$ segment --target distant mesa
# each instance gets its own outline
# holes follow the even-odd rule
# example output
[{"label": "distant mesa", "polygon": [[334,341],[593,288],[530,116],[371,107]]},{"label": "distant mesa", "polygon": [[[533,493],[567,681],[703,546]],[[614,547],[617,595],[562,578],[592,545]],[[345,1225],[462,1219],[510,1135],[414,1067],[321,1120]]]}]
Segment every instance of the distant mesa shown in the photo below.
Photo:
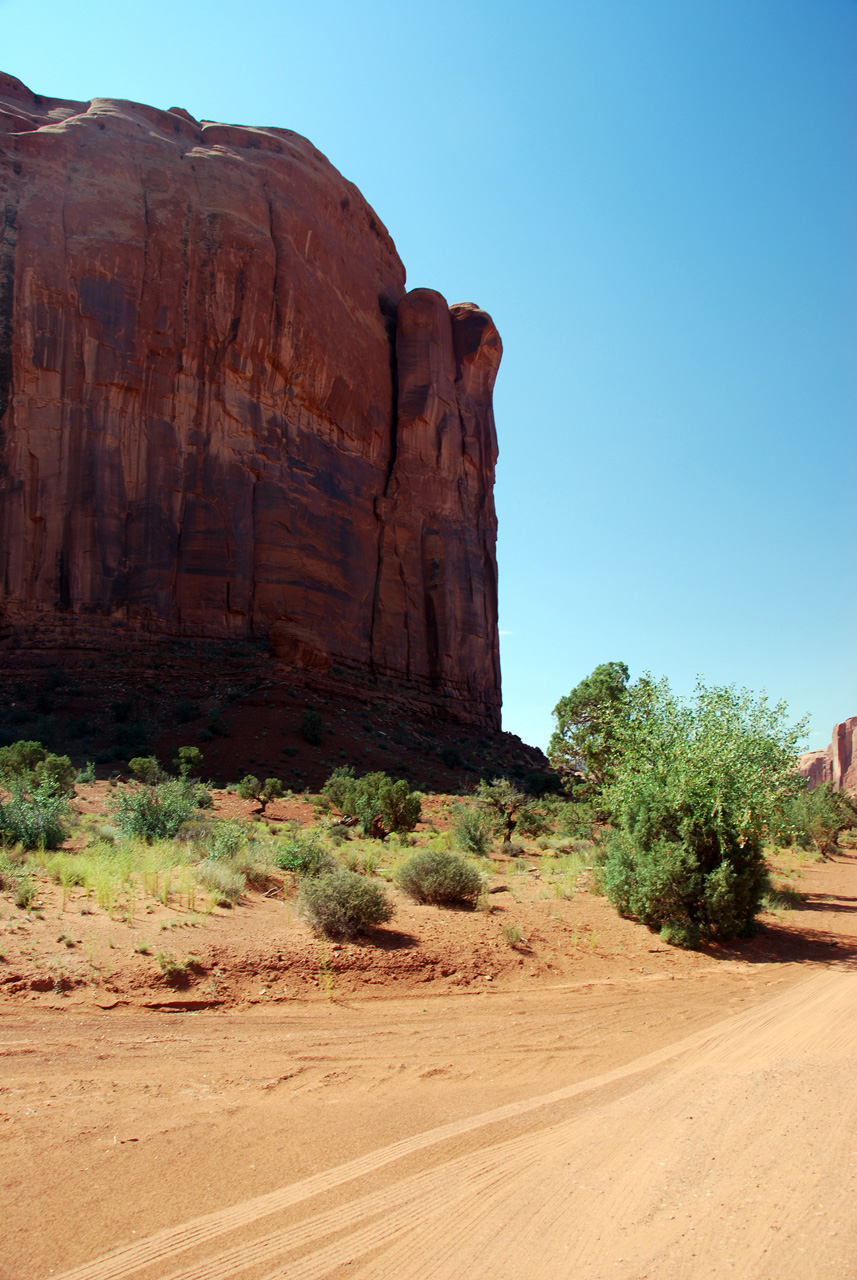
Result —
[{"label": "distant mesa", "polygon": [[824,750],[805,753],[799,759],[800,774],[807,779],[811,788],[828,782],[835,791],[857,793],[857,715],[834,726],[831,743]]},{"label": "distant mesa", "polygon": [[470,302],[449,306],[437,291],[405,288],[405,271],[388,232],[361,195],[306,139],[288,130],[198,122],[186,111],[108,99],[76,102],[37,96],[10,75],[0,79],[0,646],[73,648],[181,637],[271,640],[280,662],[385,679],[472,724],[500,728],[494,481],[497,446],[491,397],[503,347],[491,317]]}]

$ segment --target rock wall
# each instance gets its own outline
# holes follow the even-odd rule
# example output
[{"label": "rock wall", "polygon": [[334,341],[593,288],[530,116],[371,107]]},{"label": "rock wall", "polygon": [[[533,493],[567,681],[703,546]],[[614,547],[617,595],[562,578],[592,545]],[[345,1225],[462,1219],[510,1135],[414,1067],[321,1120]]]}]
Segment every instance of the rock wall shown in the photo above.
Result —
[{"label": "rock wall", "polygon": [[470,303],[450,307],[432,290],[405,291],[405,272],[387,232],[362,197],[307,140],[289,131],[197,122],[184,111],[102,99],[81,103],[39,98],[10,76],[0,76],[0,634],[4,645],[93,646],[161,635],[266,637],[286,664],[384,673],[464,719],[498,729],[500,710],[493,477],[497,453],[491,394],[503,347],[490,317]]},{"label": "rock wall", "polygon": [[835,791],[857,792],[857,715],[834,726],[830,745],[822,751],[809,752],[800,757],[799,768],[802,775],[807,778],[812,788],[824,783],[829,783]]}]

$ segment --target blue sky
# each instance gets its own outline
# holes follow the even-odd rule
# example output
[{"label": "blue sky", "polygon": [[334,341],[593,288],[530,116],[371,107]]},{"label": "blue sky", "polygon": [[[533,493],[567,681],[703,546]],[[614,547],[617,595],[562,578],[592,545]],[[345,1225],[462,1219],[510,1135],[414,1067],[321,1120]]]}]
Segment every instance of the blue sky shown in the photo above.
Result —
[{"label": "blue sky", "polygon": [[809,745],[824,745],[834,722],[857,712],[857,579],[855,521],[857,466],[857,101],[857,3],[853,0],[603,0],[390,3],[386,0],[210,3],[0,0],[0,66],[42,94],[70,98],[117,97],[186,108],[198,117],[291,128],[306,135],[363,191],[393,235],[413,286],[437,287],[450,301],[473,300],[492,312],[506,346],[495,398],[501,453],[497,484],[505,728],[544,747],[555,701],[599,662],[622,658],[636,675],[648,668],[688,693],[696,676],[767,691],[813,721]]}]

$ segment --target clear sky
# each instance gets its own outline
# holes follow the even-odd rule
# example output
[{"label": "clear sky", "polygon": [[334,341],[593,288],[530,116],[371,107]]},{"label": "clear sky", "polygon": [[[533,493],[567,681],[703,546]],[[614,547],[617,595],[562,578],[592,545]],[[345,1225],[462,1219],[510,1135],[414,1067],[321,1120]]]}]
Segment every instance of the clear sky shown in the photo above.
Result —
[{"label": "clear sky", "polygon": [[474,300],[494,315],[506,347],[495,398],[501,453],[497,484],[505,727],[544,747],[556,700],[601,661],[624,659],[635,676],[647,668],[688,692],[698,672],[710,683],[736,683],[787,700],[795,717],[811,712],[810,746],[825,744],[833,723],[857,711],[857,76],[857,1],[845,0],[495,0],[490,6],[466,0],[243,0],[243,4],[112,0],[0,0],[0,66],[46,96],[129,98],[217,120],[292,128],[309,137],[363,192],[393,235],[413,286],[437,287],[450,301]]}]

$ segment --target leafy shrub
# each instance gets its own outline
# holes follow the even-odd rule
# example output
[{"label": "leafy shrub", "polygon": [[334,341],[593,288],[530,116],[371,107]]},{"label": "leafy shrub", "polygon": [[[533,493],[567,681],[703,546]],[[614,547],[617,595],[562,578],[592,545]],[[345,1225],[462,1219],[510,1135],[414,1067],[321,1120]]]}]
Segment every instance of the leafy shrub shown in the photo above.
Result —
[{"label": "leafy shrub", "polygon": [[65,839],[68,833],[67,822],[69,810],[66,795],[59,790],[54,780],[48,777],[27,793],[19,784],[14,788],[11,798],[4,804],[0,804],[0,841],[12,844],[21,843],[25,849],[56,849]]},{"label": "leafy shrub", "polygon": [[317,711],[309,709],[303,715],[300,728],[301,736],[309,745],[320,746],[323,740],[324,726],[322,718]]},{"label": "leafy shrub", "polygon": [[497,777],[490,781],[481,780],[476,793],[477,803],[490,818],[496,831],[507,841],[512,837],[520,811],[527,805],[527,796],[510,779]]},{"label": "leafy shrub", "polygon": [[304,878],[298,898],[299,909],[314,929],[330,937],[353,938],[366,929],[385,923],[393,917],[393,907],[382,888],[374,882],[359,874],[345,870],[335,870],[313,878]]},{"label": "leafy shrub", "polygon": [[332,804],[342,812],[345,812],[344,805],[353,792],[353,786],[356,781],[356,775],[353,766],[341,766],[336,768],[325,783],[322,792],[323,796]]},{"label": "leafy shrub", "polygon": [[186,778],[196,771],[197,772],[202,768],[203,754],[199,748],[194,746],[182,746],[178,748],[174,763],[182,778]]},{"label": "leafy shrub", "polygon": [[698,686],[693,700],[686,702],[673,695],[666,681],[654,682],[646,677],[628,690],[627,717],[620,727],[615,779],[603,795],[619,829],[611,835],[601,873],[605,891],[619,910],[661,930],[666,940],[693,947],[702,939],[749,935],[770,883],[762,851],[764,839],[787,799],[799,789],[795,751],[803,726],[786,727],[784,704],[773,708],[745,691]]},{"label": "leafy shrub", "polygon": [[839,834],[857,823],[857,808],[852,800],[845,794],[833,791],[829,784],[825,783],[811,790],[804,784],[795,794],[784,801],[781,814],[781,822],[773,834],[779,843],[798,846],[804,849],[815,849],[821,856],[828,856],[834,852]]},{"label": "leafy shrub", "polygon": [[336,869],[336,863],[331,854],[322,847],[317,833],[311,832],[307,834],[296,832],[281,842],[274,857],[274,863],[279,869],[289,871],[302,876],[316,877],[330,872]]},{"label": "leafy shrub", "polygon": [[17,786],[30,790],[47,784],[59,793],[68,794],[73,793],[76,771],[68,756],[60,756],[47,751],[40,742],[22,740],[0,749],[0,781],[11,791]]},{"label": "leafy shrub", "polygon": [[461,852],[474,856],[484,856],[487,852],[491,842],[493,824],[483,809],[477,806],[460,804],[453,807],[451,829],[453,842]]},{"label": "leafy shrub", "polygon": [[515,825],[515,830],[518,835],[533,837],[540,836],[551,828],[546,815],[532,805],[526,805],[519,811]]},{"label": "leafy shrub", "polygon": [[124,835],[148,840],[173,838],[183,824],[193,817],[198,807],[198,800],[203,789],[183,778],[168,780],[153,786],[120,787],[113,805],[113,810],[117,824]]},{"label": "leafy shrub", "polygon": [[214,827],[209,829],[206,841],[208,852],[208,858],[212,861],[225,861],[234,857],[243,846],[248,842],[248,832],[244,825],[233,821],[219,821]]},{"label": "leafy shrub", "polygon": [[156,756],[132,757],[128,765],[130,771],[136,779],[146,785],[153,786],[163,779],[164,775]]},{"label": "leafy shrub", "polygon": [[421,795],[412,791],[405,780],[394,781],[384,772],[376,772],[357,777],[349,767],[336,769],[323,788],[323,793],[344,815],[356,818],[363,834],[375,838],[383,838],[393,831],[412,831],[421,818]]},{"label": "leafy shrub", "polygon": [[261,783],[255,775],[247,774],[235,785],[235,792],[241,798],[247,800],[253,800],[258,799],[261,789]]},{"label": "leafy shrub", "polygon": [[396,873],[396,882],[405,893],[418,902],[436,904],[475,903],[482,889],[482,878],[476,869],[454,854],[437,851],[425,850],[412,856]]},{"label": "leafy shrub", "polygon": [[374,852],[353,848],[347,848],[338,854],[339,864],[347,870],[364,875],[373,875],[377,870],[379,863],[378,855]]},{"label": "leafy shrub", "polygon": [[282,782],[276,778],[267,778],[263,785],[255,775],[247,774],[236,786],[236,792],[241,798],[249,800],[254,799],[261,802],[261,811],[264,815],[268,805],[272,800],[282,797],[285,793]]},{"label": "leafy shrub", "polygon": [[80,784],[87,784],[95,782],[96,777],[94,761],[87,761],[84,767],[78,771],[75,781]]}]

